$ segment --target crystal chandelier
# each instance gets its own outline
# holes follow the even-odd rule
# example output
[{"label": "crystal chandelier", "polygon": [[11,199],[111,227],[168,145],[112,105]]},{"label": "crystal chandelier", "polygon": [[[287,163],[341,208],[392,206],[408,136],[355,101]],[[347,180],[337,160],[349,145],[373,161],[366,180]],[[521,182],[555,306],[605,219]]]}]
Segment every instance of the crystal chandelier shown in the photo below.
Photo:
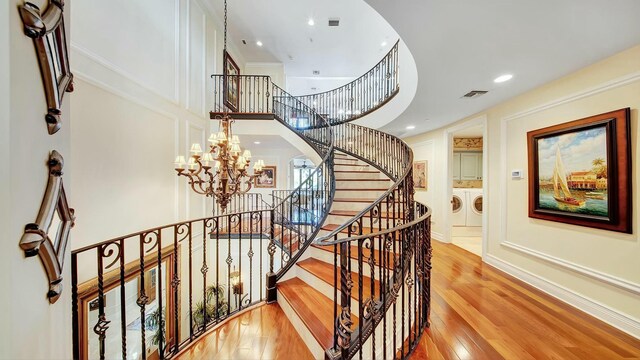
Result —
[{"label": "crystal chandelier", "polygon": [[[219,120],[219,132],[211,134],[208,140],[210,144],[208,151],[203,152],[199,143],[194,143],[191,148],[191,155],[186,163],[185,157],[180,155],[175,159],[175,168],[178,176],[184,176],[188,178],[189,184],[196,193],[215,198],[219,207],[225,212],[227,205],[234,196],[243,194],[249,191],[255,178],[261,175],[264,165],[262,160],[256,161],[253,167],[253,174],[249,174],[247,170],[251,161],[251,152],[247,150],[242,151],[238,136],[232,134],[231,125],[234,121],[229,115],[225,107],[223,115]],[[224,53],[226,53],[227,43],[227,0],[224,4]],[[227,75],[225,70],[225,87],[229,84],[226,80]]]},{"label": "crystal chandelier", "polygon": [[194,143],[191,148],[191,155],[186,163],[184,156],[178,156],[175,161],[175,168],[178,176],[184,176],[188,178],[189,184],[195,193],[214,197],[223,212],[233,196],[246,193],[251,189],[253,180],[262,173],[264,165],[263,159],[256,161],[253,167],[253,174],[249,174],[247,170],[251,161],[252,154],[249,150],[242,151],[238,136],[232,134],[231,127],[232,119],[227,114],[220,119],[220,132],[212,133],[209,139],[209,150],[204,152],[199,143]]}]

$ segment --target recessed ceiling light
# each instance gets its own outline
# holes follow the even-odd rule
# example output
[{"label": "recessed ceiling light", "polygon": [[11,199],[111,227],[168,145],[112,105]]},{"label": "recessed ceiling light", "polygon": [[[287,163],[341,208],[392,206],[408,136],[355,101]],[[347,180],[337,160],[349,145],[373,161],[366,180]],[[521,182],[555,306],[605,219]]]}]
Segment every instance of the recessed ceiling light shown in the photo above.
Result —
[{"label": "recessed ceiling light", "polygon": [[384,41],[379,45],[382,47],[386,46],[388,44],[386,43],[388,42]]},{"label": "recessed ceiling light", "polygon": [[254,144],[258,145],[262,142],[259,141],[254,141]]},{"label": "recessed ceiling light", "polygon": [[407,130],[411,130],[415,129],[415,126],[414,125],[410,125],[406,127]]},{"label": "recessed ceiling light", "polygon": [[310,26],[314,26],[315,24],[314,20],[311,18],[308,20],[308,25]]},{"label": "recessed ceiling light", "polygon": [[262,47],[263,45],[264,44],[260,41],[257,41],[256,44],[257,46]]},{"label": "recessed ceiling light", "polygon": [[513,75],[509,74],[505,74],[500,76],[495,79],[494,80],[495,83],[500,83],[508,81],[513,78]]}]

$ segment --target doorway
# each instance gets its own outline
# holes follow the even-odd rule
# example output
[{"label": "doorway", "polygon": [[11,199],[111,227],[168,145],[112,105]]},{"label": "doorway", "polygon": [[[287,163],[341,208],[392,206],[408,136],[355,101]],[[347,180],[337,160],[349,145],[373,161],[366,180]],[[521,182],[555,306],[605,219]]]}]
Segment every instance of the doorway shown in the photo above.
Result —
[{"label": "doorway", "polygon": [[447,178],[445,182],[447,191],[445,198],[445,240],[482,258],[486,252],[486,200],[488,184],[487,163],[487,141],[486,118],[484,116],[445,130],[445,141],[447,152]]}]

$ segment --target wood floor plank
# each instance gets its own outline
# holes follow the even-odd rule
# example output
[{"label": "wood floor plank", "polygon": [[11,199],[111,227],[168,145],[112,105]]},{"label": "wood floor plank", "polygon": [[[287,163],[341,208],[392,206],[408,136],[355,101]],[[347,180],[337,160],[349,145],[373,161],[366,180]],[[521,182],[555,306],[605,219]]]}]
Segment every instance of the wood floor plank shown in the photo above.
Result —
[{"label": "wood floor plank", "polygon": [[640,341],[538,290],[527,284],[483,263],[479,257],[450,244],[445,244],[433,241],[433,249],[431,328],[423,334],[415,354],[429,354],[427,358],[462,359],[563,359],[571,360],[612,359],[627,359],[640,358]]},{"label": "wood floor plank", "polygon": [[206,335],[176,359],[185,360],[225,359],[293,359],[310,360],[314,358],[305,344],[278,304],[271,304],[257,307],[230,320]]},{"label": "wood floor plank", "polygon": [[[482,262],[480,258],[453,245],[433,241],[432,295],[430,320],[431,326],[423,333],[411,359],[445,360],[556,359],[569,360],[595,360],[640,359],[640,341],[544,293],[537,289]],[[310,359],[311,355],[297,333],[277,305],[270,305],[278,308],[261,307],[261,313],[239,316],[199,341],[180,358],[185,360],[216,359]],[[332,302],[319,293],[314,295],[328,304],[319,305],[317,300],[298,299],[309,306],[308,312],[320,314],[324,307],[330,314],[317,315],[321,320],[314,321],[325,329],[326,335],[330,340],[333,328]],[[293,287],[292,292],[310,292]],[[333,276],[332,271],[326,272],[321,277]],[[320,343],[329,346],[331,342],[326,340]],[[398,338],[397,349],[403,343]]]}]

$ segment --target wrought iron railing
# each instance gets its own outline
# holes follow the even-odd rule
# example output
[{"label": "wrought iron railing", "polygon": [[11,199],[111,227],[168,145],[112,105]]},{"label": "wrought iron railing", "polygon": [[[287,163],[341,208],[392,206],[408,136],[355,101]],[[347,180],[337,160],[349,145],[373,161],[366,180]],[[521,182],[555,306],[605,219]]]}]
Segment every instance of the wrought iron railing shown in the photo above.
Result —
[{"label": "wrought iron railing", "polygon": [[[394,183],[388,190],[359,213],[326,235],[315,240],[315,244],[334,247],[334,346],[327,350],[327,357],[334,359],[350,359],[356,355],[360,358],[405,358],[416,346],[423,329],[428,326],[428,314],[430,306],[430,271],[431,267],[430,212],[426,206],[413,201],[412,151],[408,145],[398,138],[380,131],[353,124],[345,123],[334,126],[335,148],[370,164],[388,176]],[[352,304],[352,298],[354,283],[358,295]],[[358,317],[358,325],[354,325],[352,313]],[[363,283],[368,276],[370,284]],[[368,292],[367,296],[363,296],[363,291]]]},{"label": "wrought iron railing", "polygon": [[[274,84],[271,93],[273,97],[273,109],[275,118],[309,144],[320,156],[322,160],[318,165],[300,185],[274,204],[273,229],[280,229],[279,233],[273,232],[274,239],[284,245],[280,249],[282,268],[277,274],[277,279],[281,278],[291,266],[292,267],[320,230],[322,224],[328,215],[335,193],[335,179],[333,171],[333,130],[324,117],[318,115],[310,108]],[[313,214],[313,221],[301,221],[301,217],[306,218]]]},{"label": "wrought iron railing", "polygon": [[333,125],[354,120],[370,113],[383,105],[397,94],[399,90],[399,67],[398,48],[399,42],[396,42],[389,52],[374,66],[360,77],[345,85],[329,91],[296,97],[324,117]]},{"label": "wrought iron railing", "polygon": [[[248,194],[234,197],[224,215],[214,205],[214,216],[150,229],[72,251],[72,287],[74,359],[148,357],[171,358],[213,326],[245,308],[263,301],[275,301],[275,283],[295,262],[317,233],[331,206],[335,188],[333,169],[333,131],[326,120],[298,100],[270,82],[268,77],[242,77],[246,93],[240,97],[240,110],[254,113],[271,112],[275,119],[305,140],[321,156],[322,161],[306,180],[270,206],[264,202],[259,194]],[[314,213],[313,221],[300,221],[300,216],[306,217]],[[259,102],[247,98],[254,96],[266,98]],[[251,211],[243,211],[245,206],[255,206]]]},{"label": "wrought iron railing", "polygon": [[264,301],[267,297],[265,284],[270,262],[278,266],[279,259],[269,253],[272,210],[257,210],[186,221],[150,229],[102,242],[72,251],[72,280],[73,346],[75,359],[154,358],[170,358],[194,341],[208,329],[245,308]]},{"label": "wrought iron railing", "polygon": [[213,215],[221,215],[225,213],[229,214],[239,212],[250,210],[264,210],[271,209],[272,205],[265,201],[261,193],[250,193],[238,194],[232,196],[224,211],[217,202],[214,203],[213,208]]},{"label": "wrought iron railing", "polygon": [[[413,201],[412,152],[400,139],[373,129],[346,123],[378,108],[398,93],[397,43],[380,63],[354,82],[327,93],[295,97],[276,86],[265,76],[238,76],[238,101],[233,112],[273,117],[307,142],[322,158],[321,164],[296,189],[273,193],[273,206],[262,210],[266,203],[257,196],[247,195],[224,214],[216,213],[211,217],[163,226],[102,242],[72,251],[72,287],[74,359],[147,357],[172,358],[212,327],[245,308],[266,300],[275,300],[275,284],[313,242],[334,248],[334,346],[326,351],[329,358],[404,358],[415,349],[423,329],[428,326],[431,256],[429,208]],[[330,210],[335,192],[335,178],[333,172],[334,147],[372,165],[395,181],[392,187],[360,213],[321,239],[315,239]],[[214,75],[214,112],[224,111],[223,76]],[[358,299],[352,303],[354,275],[357,282]],[[369,294],[364,296],[364,278],[369,277]],[[254,205],[259,209],[238,212],[242,207]],[[352,311],[359,317],[358,326],[353,326]]]},{"label": "wrought iron railing", "polygon": [[[237,109],[232,112],[258,115],[259,114],[266,114],[271,115],[274,113],[273,108],[273,85],[269,76],[253,75],[227,75],[228,83],[238,84],[239,88],[237,90],[238,98],[234,105],[237,105]],[[213,85],[213,112],[222,112],[225,106],[224,84],[225,85],[224,75],[212,75]]]}]

